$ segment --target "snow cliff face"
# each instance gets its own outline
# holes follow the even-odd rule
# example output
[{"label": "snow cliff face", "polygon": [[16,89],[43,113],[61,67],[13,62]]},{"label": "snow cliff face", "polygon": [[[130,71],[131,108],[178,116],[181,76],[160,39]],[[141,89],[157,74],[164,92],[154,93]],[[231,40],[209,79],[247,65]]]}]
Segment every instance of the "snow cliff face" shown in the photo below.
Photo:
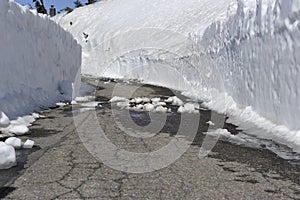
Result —
[{"label": "snow cliff face", "polygon": [[76,83],[75,78],[77,73],[80,69],[81,59],[81,48],[75,41],[72,36],[51,20],[45,16],[41,16],[31,12],[28,8],[20,6],[11,0],[0,0],[0,67],[1,71],[0,76],[0,111],[2,111],[12,118],[55,105],[56,102],[72,98],[72,83]]},{"label": "snow cliff face", "polygon": [[213,24],[206,31],[200,45],[206,49],[205,53],[210,55],[215,62],[219,70],[224,72],[222,75],[222,79],[225,85],[226,91],[239,105],[244,106],[251,105],[254,110],[277,124],[282,124],[294,130],[300,130],[299,118],[300,116],[300,61],[299,57],[300,49],[300,7],[298,1],[269,1],[269,4],[261,0],[257,1],[253,1],[251,7],[255,9],[248,9],[243,2],[240,2],[236,15],[231,17],[225,24]]},{"label": "snow cliff face", "polygon": [[136,78],[148,83],[166,86],[184,91],[188,95],[206,100],[209,107],[236,117],[235,122],[249,133],[286,144],[300,153],[300,126],[298,122],[300,114],[299,59],[300,51],[299,34],[300,4],[298,0],[220,0],[216,1],[208,0],[191,0],[187,1],[179,0],[166,1],[158,0],[110,0],[100,2],[93,5],[77,9],[70,14],[57,16],[55,20],[67,30],[71,32],[83,48],[83,61],[82,70],[83,74],[121,78]]},{"label": "snow cliff face", "polygon": [[[225,90],[229,96],[233,98],[239,108],[244,108],[251,105],[251,110],[255,111],[257,115],[251,115],[243,116],[245,120],[251,121],[264,129],[259,134],[265,137],[288,145],[299,152],[300,138],[300,126],[299,122],[300,114],[300,61],[299,57],[300,51],[300,3],[296,0],[278,0],[276,1],[259,0],[255,1],[239,1],[237,11],[235,15],[230,17],[225,23],[214,23],[208,28],[198,45],[204,47],[206,55],[210,55],[216,67],[222,72],[221,75]],[[229,109],[227,112],[236,114],[238,113]],[[257,116],[259,115],[269,120],[262,120]],[[249,107],[244,110],[244,113],[248,113]]]}]

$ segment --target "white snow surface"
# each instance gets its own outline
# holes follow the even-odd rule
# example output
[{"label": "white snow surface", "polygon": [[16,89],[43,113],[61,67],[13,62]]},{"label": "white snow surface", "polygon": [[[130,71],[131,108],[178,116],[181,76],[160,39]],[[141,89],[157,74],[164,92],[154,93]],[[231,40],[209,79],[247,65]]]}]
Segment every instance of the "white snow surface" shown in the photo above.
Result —
[{"label": "white snow surface", "polygon": [[227,129],[217,129],[215,130],[211,130],[205,133],[207,135],[209,135],[215,137],[219,137],[223,138],[222,137],[234,143],[238,143],[241,144],[246,142],[242,137],[241,139],[238,135],[234,135],[230,133]]},{"label": "white snow surface", "polygon": [[22,143],[21,139],[14,137],[9,137],[11,138],[7,138],[5,141],[5,144],[10,145],[15,148],[21,148],[22,144]]},{"label": "white snow surface", "polygon": [[74,100],[77,102],[87,102],[93,100],[94,100],[95,97],[91,96],[83,96],[81,97],[76,97]]},{"label": "white snow surface", "polygon": [[16,156],[15,149],[25,148],[24,149],[32,148],[35,142],[31,140],[27,139],[24,143],[21,141],[21,139],[14,137],[10,137],[6,139],[5,142],[0,142],[0,169],[7,169],[12,167],[16,165]]},{"label": "white snow surface", "polygon": [[173,97],[169,97],[169,98],[165,100],[165,102],[170,103],[172,103],[172,105],[176,105],[181,106],[184,104],[182,100],[175,96],[171,96]]},{"label": "white snow surface", "polygon": [[[142,111],[154,112],[161,113],[171,112],[171,110],[166,107],[166,103],[161,101],[162,99],[157,97],[150,99],[146,97],[138,97],[130,99],[130,100],[124,97],[114,96],[109,101],[109,102],[114,103],[116,103],[116,106],[120,107],[121,109],[125,109],[137,111],[139,112]],[[129,105],[132,104],[137,104],[133,106],[131,106]]]},{"label": "white snow surface", "polygon": [[[287,145],[300,154],[300,123],[298,123],[300,114],[300,61],[299,57],[300,53],[300,5],[299,0],[199,0],[108,0],[74,10],[71,14],[57,16],[55,20],[71,33],[82,46],[82,73],[93,76],[141,80],[145,83],[160,85],[179,90],[196,99],[204,100],[209,108],[222,112],[234,117],[236,124],[246,128],[248,133],[280,143]],[[89,36],[84,39],[84,33]]]},{"label": "white snow surface", "polygon": [[112,103],[119,102],[124,102],[129,101],[127,98],[123,97],[114,96],[113,98],[108,101]]},{"label": "white snow surface", "polygon": [[185,113],[194,114],[198,114],[199,112],[200,111],[196,109],[198,105],[196,105],[193,103],[188,103],[184,104],[185,105],[179,107],[177,112],[180,113]]},{"label": "white snow surface", "polygon": [[0,142],[0,169],[7,169],[12,167],[16,165],[16,156],[14,147],[10,145],[5,144],[4,142]]},{"label": "white snow surface", "polygon": [[29,139],[27,139],[22,146],[24,149],[31,149],[34,145],[35,142]]},{"label": "white snow surface", "polygon": [[0,128],[5,128],[9,126],[10,122],[10,121],[8,117],[5,113],[1,112],[0,115]]},{"label": "white snow surface", "polygon": [[[44,117],[36,113],[31,114],[33,115],[26,115],[18,118],[14,120],[9,120],[8,116],[7,119],[7,125],[2,127],[0,125],[0,132],[11,133],[15,135],[22,135],[28,132],[29,131],[29,127],[33,124],[31,123],[35,122],[37,118]],[[3,117],[5,115],[4,113]]]},{"label": "white snow surface", "polygon": [[0,51],[0,111],[4,112],[10,119],[14,119],[20,116],[44,109],[53,106],[61,100],[72,100],[72,91],[78,87],[80,76],[76,77],[78,71],[80,75],[81,54],[81,48],[73,38],[71,34],[65,31],[58,25],[45,15],[38,15],[31,11],[26,7],[21,6],[12,0],[0,0],[0,36],[1,40]]}]

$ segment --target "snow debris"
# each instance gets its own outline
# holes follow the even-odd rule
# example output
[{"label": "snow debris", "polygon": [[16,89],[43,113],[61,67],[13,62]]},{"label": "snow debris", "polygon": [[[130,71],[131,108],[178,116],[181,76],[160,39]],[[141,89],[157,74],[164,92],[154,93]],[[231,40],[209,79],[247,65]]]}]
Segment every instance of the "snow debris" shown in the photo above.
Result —
[{"label": "snow debris", "polygon": [[11,138],[7,138],[5,141],[5,144],[10,145],[16,149],[17,149],[21,148],[22,144],[22,143],[21,139],[14,137],[9,137]]},{"label": "snow debris", "polygon": [[33,147],[35,142],[31,140],[27,139],[22,146],[22,148],[27,149],[29,149]]},{"label": "snow debris", "polygon": [[66,103],[61,102],[57,102],[56,105],[60,107],[63,107],[67,105]]},{"label": "snow debris", "polygon": [[208,124],[210,126],[215,126],[215,125],[212,121],[209,121],[205,123]]},{"label": "snow debris", "polygon": [[37,114],[38,113],[34,113],[31,115],[26,115],[22,117],[19,117],[15,120],[11,120],[9,126],[5,127],[6,128],[0,127],[0,131],[6,133],[8,133],[16,135],[22,135],[28,132],[29,131],[28,127],[31,126],[34,121],[39,118],[45,117],[45,116]]},{"label": "snow debris", "polygon": [[33,113],[32,116],[36,119],[43,117],[43,116],[37,113]]},{"label": "snow debris", "polygon": [[179,113],[183,113],[198,114],[199,112],[199,110],[196,110],[195,106],[196,107],[194,103],[187,103],[185,104],[184,105],[179,107],[177,112]]},{"label": "snow debris", "polygon": [[82,103],[79,105],[82,107],[93,107],[94,108],[99,106],[100,102],[94,101],[90,102]]},{"label": "snow debris", "polygon": [[152,112],[155,108],[155,106],[153,104],[149,103],[148,103],[144,105],[145,110],[149,112]]},{"label": "snow debris", "polygon": [[117,104],[116,105],[122,109],[127,109],[135,111],[144,111],[162,113],[171,112],[171,109],[164,106],[168,105],[165,103],[167,102],[162,101],[162,99],[158,97],[152,98],[151,99],[146,97],[138,97],[130,99],[130,100],[126,98],[122,97],[114,97],[109,101],[113,102],[117,102]]},{"label": "snow debris", "polygon": [[227,129],[215,129],[217,130],[212,130],[205,133],[203,134],[209,135],[215,137],[220,137],[226,139],[235,143],[244,143],[247,141],[242,138],[241,138],[236,135],[231,134]]},{"label": "snow debris", "polygon": [[114,96],[113,98],[108,101],[112,103],[119,102],[124,102],[128,101],[128,99],[124,97],[122,97]]},{"label": "snow debris", "polygon": [[150,103],[151,100],[150,99],[146,97],[142,97],[143,104],[144,103]]},{"label": "snow debris", "polygon": [[136,104],[139,104],[143,102],[143,98],[138,97],[134,99]]},{"label": "snow debris", "polygon": [[174,97],[170,97],[164,101],[167,103],[172,103],[172,105],[182,106],[184,104],[183,101],[176,96],[172,96]]},{"label": "snow debris", "polygon": [[154,112],[163,113],[165,113],[171,111],[167,108],[162,106],[159,106],[155,108]]},{"label": "snow debris", "polygon": [[12,146],[8,145],[3,142],[0,142],[0,169],[7,169],[12,167],[16,165],[16,155],[15,150]]},{"label": "snow debris", "polygon": [[29,128],[25,125],[22,124],[18,125],[10,125],[7,129],[8,132],[13,133],[16,135],[23,135],[29,131]]},{"label": "snow debris", "polygon": [[151,98],[151,101],[153,104],[158,103],[162,100],[161,99],[157,97],[155,98]]},{"label": "snow debris", "polygon": [[76,97],[74,100],[77,102],[87,102],[95,99],[94,98],[93,96],[85,96],[83,97]]},{"label": "snow debris", "polygon": [[5,128],[9,126],[10,125],[10,121],[6,114],[3,112],[1,112],[0,115],[0,128]]},{"label": "snow debris", "polygon": [[77,105],[78,103],[74,100],[72,100],[71,103],[71,105]]},{"label": "snow debris", "polygon": [[122,109],[128,109],[130,105],[129,102],[130,101],[125,101],[123,102],[117,102],[117,104],[116,105]]},{"label": "snow debris", "polygon": [[153,102],[153,105],[158,106],[166,106],[166,102]]}]

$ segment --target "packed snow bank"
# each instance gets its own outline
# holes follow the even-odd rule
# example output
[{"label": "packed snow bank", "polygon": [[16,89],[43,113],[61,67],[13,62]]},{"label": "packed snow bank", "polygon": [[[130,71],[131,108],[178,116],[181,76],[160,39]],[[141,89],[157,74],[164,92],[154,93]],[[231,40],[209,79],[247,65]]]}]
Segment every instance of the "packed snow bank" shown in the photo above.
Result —
[{"label": "packed snow bank", "polygon": [[83,74],[116,78],[131,78],[180,90],[193,97],[205,100],[210,108],[235,116],[235,122],[247,129],[249,133],[285,144],[294,149],[294,151],[300,152],[300,126],[298,122],[300,114],[299,58],[300,48],[300,33],[299,29],[300,9],[300,4],[298,0],[222,0],[215,1],[209,0],[191,0],[187,1],[179,0],[166,1],[156,0],[109,0],[74,10],[71,14],[57,16],[55,20],[72,33],[83,49],[83,61],[82,70]]},{"label": "packed snow bank", "polygon": [[[103,1],[76,9],[72,13],[58,15],[53,19],[67,30],[71,32],[75,38],[82,46],[82,73],[95,76],[105,76],[117,78],[136,78],[161,84],[166,84],[171,83],[172,88],[179,88],[181,84],[177,77],[182,71],[181,67],[189,68],[185,72],[194,71],[193,66],[187,65],[189,61],[184,58],[193,53],[192,45],[193,41],[188,38],[191,33],[202,30],[202,34],[213,20],[222,20],[226,19],[231,10],[227,8],[236,0],[220,0],[216,3],[210,0],[191,0],[187,1],[179,0],[165,1],[155,0],[151,1],[141,0],[112,0],[108,1]],[[175,68],[165,69],[173,63]],[[167,72],[169,72],[169,76],[165,77]]]},{"label": "packed snow bank", "polygon": [[[300,116],[300,61],[298,56],[300,53],[300,4],[298,0],[267,0],[249,1],[239,1],[236,14],[232,16],[224,23],[213,23],[205,32],[201,40],[195,45],[204,47],[206,55],[210,55],[216,67],[219,69],[226,93],[233,101],[224,111],[228,114],[235,116],[232,121],[240,125],[243,129],[261,137],[268,138],[280,143],[284,143],[298,152],[300,152],[300,126],[299,122]],[[209,106],[218,110],[213,98]],[[261,128],[262,130],[253,127],[251,124]]]},{"label": "packed snow bank", "polygon": [[80,81],[75,77],[80,69],[81,59],[81,49],[72,36],[47,17],[35,14],[26,7],[22,7],[11,0],[0,0],[0,36],[1,40],[0,51],[0,111],[4,112],[10,119],[52,106],[57,102],[61,100],[72,100],[72,90],[77,86],[73,83]]}]

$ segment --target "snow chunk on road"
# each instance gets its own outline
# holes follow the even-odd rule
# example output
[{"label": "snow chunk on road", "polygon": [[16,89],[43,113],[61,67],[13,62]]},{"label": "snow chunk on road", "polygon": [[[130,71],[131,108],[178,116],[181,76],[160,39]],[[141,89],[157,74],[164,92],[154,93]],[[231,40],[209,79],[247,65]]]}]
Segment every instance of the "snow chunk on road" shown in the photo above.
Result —
[{"label": "snow chunk on road", "polygon": [[21,139],[14,137],[10,137],[11,138],[7,138],[5,141],[5,144],[9,145],[17,149],[21,148],[22,144],[22,143]]},{"label": "snow chunk on road", "polygon": [[6,114],[3,112],[1,112],[0,117],[0,126],[1,128],[5,128],[9,126],[10,125],[10,121]]},{"label": "snow chunk on road", "polygon": [[56,106],[63,107],[67,105],[68,104],[61,102],[59,102],[55,104],[58,105]]},{"label": "snow chunk on road", "polygon": [[155,108],[154,112],[163,113],[165,113],[171,111],[167,108],[162,106],[159,106]]},{"label": "snow chunk on road", "polygon": [[153,102],[153,105],[156,106],[166,106],[166,103],[164,102]]},{"label": "snow chunk on road", "polygon": [[205,133],[204,134],[216,137],[219,137],[224,138],[230,141],[230,140],[236,143],[240,143],[238,144],[244,143],[247,141],[245,140],[244,139],[232,134],[226,129],[215,129],[217,130],[213,130]]},{"label": "snow chunk on road", "polygon": [[209,121],[205,123],[208,124],[210,126],[215,126],[215,123],[211,122],[213,121]]},{"label": "snow chunk on road", "polygon": [[145,97],[135,97],[137,98],[130,99],[129,102],[135,104],[133,103],[137,104],[146,103],[150,103],[151,100],[149,98]]},{"label": "snow chunk on road", "polygon": [[119,102],[123,102],[128,101],[128,99],[124,97],[122,97],[114,96],[113,98],[108,101],[112,103]]},{"label": "snow chunk on road", "polygon": [[32,115],[34,118],[35,119],[42,118],[45,117],[37,113],[33,113]]},{"label": "snow chunk on road", "polygon": [[196,109],[197,106],[195,104],[191,103],[187,103],[185,104],[184,105],[179,107],[177,112],[180,113],[184,113],[197,114],[200,112],[197,110]]},{"label": "snow chunk on road", "polygon": [[139,104],[143,102],[143,98],[138,97],[136,98],[135,99],[135,103]]},{"label": "snow chunk on road", "polygon": [[234,136],[226,129],[217,129],[215,130],[211,130],[213,131],[206,132],[206,135],[215,136],[219,136],[217,137],[222,136],[223,136],[227,138],[232,137],[230,136]]},{"label": "snow chunk on road", "polygon": [[164,101],[167,103],[172,103],[172,105],[182,106],[184,104],[182,100],[175,96],[171,97],[170,97]]},{"label": "snow chunk on road", "polygon": [[151,112],[155,109],[155,106],[153,104],[149,103],[148,103],[144,105],[146,111]]},{"label": "snow chunk on road", "polygon": [[80,104],[81,107],[89,107],[92,108],[90,107],[94,108],[99,106],[100,102],[94,101],[90,102]]},{"label": "snow chunk on road", "polygon": [[16,157],[15,150],[12,146],[8,145],[3,142],[0,142],[0,169],[7,169],[12,167],[16,165]]},{"label": "snow chunk on road", "polygon": [[122,109],[128,109],[130,105],[128,101],[123,101],[125,102],[117,102],[117,106],[121,108]]},{"label": "snow chunk on road", "polygon": [[8,132],[13,133],[16,135],[22,135],[28,132],[29,130],[27,126],[25,125],[11,125],[7,128]]},{"label": "snow chunk on road", "polygon": [[94,100],[94,97],[92,96],[85,96],[83,97],[76,97],[75,100],[77,102],[87,102],[91,100]]},{"label": "snow chunk on road", "polygon": [[166,108],[166,102],[162,102],[161,99],[162,98],[156,97],[155,98],[139,97],[133,98],[129,100],[129,99],[123,97],[119,97],[115,96],[109,101],[112,102],[117,102],[117,106],[122,108],[123,109],[127,109],[135,111],[140,111],[157,112],[162,113],[171,112],[171,109]]},{"label": "snow chunk on road", "polygon": [[155,98],[153,98],[151,99],[152,103],[159,103],[161,99],[157,97]]},{"label": "snow chunk on road", "polygon": [[11,121],[11,124],[14,125],[20,125],[31,126],[34,121],[36,121],[36,119],[34,117],[30,115],[25,115],[27,116],[19,117],[15,120]]},{"label": "snow chunk on road", "polygon": [[29,149],[33,147],[35,142],[31,140],[27,139],[22,146],[24,149]]},{"label": "snow chunk on road", "polygon": [[150,103],[151,100],[150,99],[146,97],[142,97],[143,101],[143,103]]},{"label": "snow chunk on road", "polygon": [[144,105],[140,104],[138,105],[136,105],[136,109],[140,110],[144,110],[145,106],[144,108]]},{"label": "snow chunk on road", "polygon": [[28,132],[29,131],[28,127],[31,126],[34,121],[36,121],[37,118],[43,117],[45,117],[36,113],[31,114],[33,115],[28,115],[21,117],[19,117],[15,120],[10,121],[10,125],[4,128],[0,126],[0,131],[6,133],[11,133],[17,135],[22,135]]}]

